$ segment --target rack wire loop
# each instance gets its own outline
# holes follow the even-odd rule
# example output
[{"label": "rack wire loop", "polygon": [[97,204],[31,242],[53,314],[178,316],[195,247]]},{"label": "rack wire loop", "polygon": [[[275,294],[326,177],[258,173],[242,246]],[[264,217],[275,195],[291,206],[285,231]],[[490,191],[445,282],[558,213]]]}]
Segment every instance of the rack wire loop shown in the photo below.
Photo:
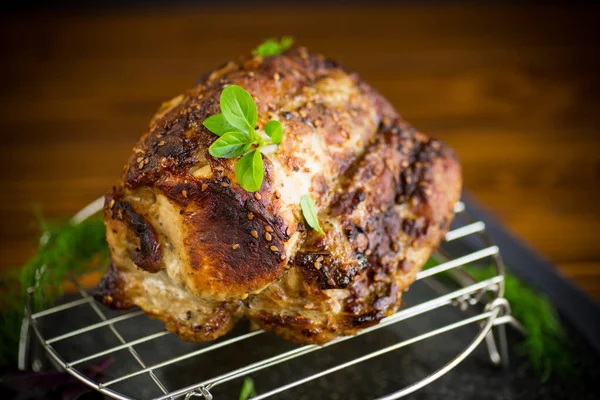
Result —
[{"label": "rack wire loop", "polygon": [[199,387],[198,389],[188,392],[185,397],[185,400],[191,399],[193,397],[201,397],[205,399],[206,400],[213,400],[213,396],[212,395],[207,388],[203,387]]}]

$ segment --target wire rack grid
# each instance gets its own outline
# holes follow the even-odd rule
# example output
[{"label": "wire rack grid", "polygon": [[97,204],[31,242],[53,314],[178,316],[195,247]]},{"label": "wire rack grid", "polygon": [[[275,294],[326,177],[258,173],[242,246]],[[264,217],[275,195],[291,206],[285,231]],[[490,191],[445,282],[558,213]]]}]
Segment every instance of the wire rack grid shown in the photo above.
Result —
[{"label": "wire rack grid", "polygon": [[[128,342],[116,327],[119,322],[143,317],[144,313],[139,310],[125,312],[109,317],[74,277],[73,282],[80,298],[45,310],[33,310],[31,300],[27,306],[20,347],[20,364],[24,364],[28,348],[29,332],[33,332],[46,352],[57,366],[96,390],[112,398],[126,400],[133,398],[112,389],[115,385],[142,375],[149,376],[162,394],[154,400],[199,397],[209,400],[214,399],[210,389],[222,384],[349,340],[356,337],[340,337],[322,346],[306,345],[292,349],[199,382],[172,390],[155,374],[159,370],[228,346],[242,345],[244,341],[265,333],[261,330],[253,331],[219,341],[202,348],[148,366],[135,348],[171,334],[163,330]],[[450,371],[471,354],[481,343],[485,341],[490,360],[494,365],[508,362],[504,325],[508,323],[520,329],[520,325],[510,314],[510,306],[504,298],[504,268],[498,247],[494,245],[485,231],[485,223],[473,220],[467,211],[464,203],[458,202],[455,208],[456,214],[460,214],[466,222],[446,233],[445,242],[458,241],[472,235],[480,236],[483,247],[457,258],[451,258],[441,250],[436,253],[442,263],[434,267],[420,271],[416,280],[431,280],[434,285],[436,277],[443,272],[448,272],[457,284],[457,289],[404,309],[384,319],[378,324],[360,331],[357,336],[366,335],[386,327],[449,305],[457,306],[462,310],[471,309],[477,304],[484,304],[483,309],[473,315],[339,364],[257,395],[253,400],[264,399],[306,383],[404,347],[470,325],[478,326],[477,332],[466,347],[447,363],[424,378],[379,399],[384,400],[398,399],[427,385]],[[72,340],[78,336],[105,327],[109,328],[119,344],[68,362],[56,347],[57,343]],[[80,367],[88,361],[111,355],[126,349],[138,365],[136,370],[100,383],[86,375]],[[39,325],[44,318],[59,313],[67,313],[74,308],[85,304],[101,321],[52,337],[45,337]],[[462,266],[489,258],[495,267],[495,275],[482,281],[476,281]],[[99,198],[73,217],[74,222],[82,221],[100,210],[103,200]],[[30,288],[29,292],[33,295],[35,288]]]}]

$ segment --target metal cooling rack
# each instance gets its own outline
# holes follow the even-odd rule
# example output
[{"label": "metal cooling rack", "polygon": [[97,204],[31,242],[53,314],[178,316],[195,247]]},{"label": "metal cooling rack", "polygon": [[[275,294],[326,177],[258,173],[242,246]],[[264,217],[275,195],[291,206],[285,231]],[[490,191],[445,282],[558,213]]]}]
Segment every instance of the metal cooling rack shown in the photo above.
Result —
[{"label": "metal cooling rack", "polygon": [[[162,331],[127,342],[117,327],[118,323],[137,318],[146,318],[141,310],[125,312],[109,317],[87,292],[73,279],[80,298],[42,311],[32,309],[33,302],[29,301],[23,325],[20,349],[20,363],[24,366],[29,340],[29,332],[33,332],[51,359],[60,367],[76,378],[107,396],[117,399],[131,399],[114,389],[114,385],[145,375],[150,377],[162,394],[155,400],[198,397],[208,400],[214,398],[210,391],[215,387],[248,375],[349,340],[356,337],[340,337],[323,346],[307,345],[295,348],[188,386],[172,389],[156,375],[157,371],[228,346],[243,346],[243,342],[265,332],[261,330],[253,331],[213,343],[205,347],[150,365],[143,361],[136,347],[156,340],[171,333]],[[436,254],[443,263],[418,273],[417,281],[427,281],[431,287],[441,284],[435,277],[445,271],[454,279],[457,289],[401,310],[377,324],[361,331],[357,336],[367,335],[372,332],[449,305],[458,307],[463,311],[469,310],[470,315],[460,313],[466,317],[441,327],[399,342],[309,375],[253,397],[254,400],[264,399],[298,386],[390,352],[469,325],[479,327],[477,332],[466,347],[447,363],[424,378],[379,399],[384,400],[398,399],[427,385],[450,371],[472,353],[481,343],[485,341],[491,363],[498,364],[508,361],[504,325],[509,323],[519,328],[519,324],[510,314],[510,306],[504,298],[504,268],[499,251],[485,232],[485,224],[470,217],[463,202],[459,202],[454,209],[465,223],[447,232],[445,239],[446,244],[463,240],[470,236],[477,236],[482,246],[476,250],[457,258],[451,258],[441,249]],[[57,344],[72,340],[78,336],[104,327],[108,328],[120,344],[101,351],[90,349],[88,355],[69,362],[57,348]],[[135,360],[136,370],[103,382],[89,378],[82,369],[82,365],[89,361],[112,355],[122,350],[127,350]],[[65,319],[73,308],[89,305],[89,312],[95,314],[102,321],[53,337],[45,337],[40,325],[45,318],[61,312]],[[482,281],[477,281],[464,270],[461,266],[489,259],[496,269],[496,275]],[[79,222],[100,210],[104,199],[99,199],[76,214],[73,221]],[[30,288],[29,292],[32,296],[36,288]]]}]

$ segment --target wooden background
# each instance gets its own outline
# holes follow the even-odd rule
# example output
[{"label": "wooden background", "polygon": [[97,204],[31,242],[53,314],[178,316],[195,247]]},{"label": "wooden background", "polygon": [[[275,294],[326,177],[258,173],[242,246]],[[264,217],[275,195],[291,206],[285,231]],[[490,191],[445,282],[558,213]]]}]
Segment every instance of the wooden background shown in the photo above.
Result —
[{"label": "wooden background", "polygon": [[236,55],[247,53],[266,37],[284,34],[295,35],[298,43],[336,59],[357,72],[390,99],[409,122],[454,146],[462,160],[467,189],[584,289],[600,300],[600,132],[600,99],[598,43],[599,7],[593,4],[570,7],[511,5],[409,5],[286,6],[234,6],[217,8],[131,9],[15,13],[0,15],[1,72],[0,107],[0,268],[22,264],[35,250],[32,206],[38,203],[48,217],[68,216],[105,192],[115,182],[132,147],[160,103],[191,86],[197,77]]}]

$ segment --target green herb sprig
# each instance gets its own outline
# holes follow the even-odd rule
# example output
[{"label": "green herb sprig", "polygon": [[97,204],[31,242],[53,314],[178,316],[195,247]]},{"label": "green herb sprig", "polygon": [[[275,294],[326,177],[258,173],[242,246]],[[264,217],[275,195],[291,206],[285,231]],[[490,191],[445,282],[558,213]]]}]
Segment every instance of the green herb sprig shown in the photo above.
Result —
[{"label": "green herb sprig", "polygon": [[266,140],[256,132],[255,128],[257,120],[257,107],[255,101],[249,93],[238,85],[232,85],[225,88],[221,93],[220,102],[221,113],[209,117],[202,123],[206,128],[219,137],[208,149],[210,155],[216,158],[222,158],[229,159],[241,157],[235,168],[235,175],[240,185],[248,192],[256,192],[261,188],[264,176],[264,166],[261,153],[261,149],[266,145],[273,144],[280,144],[283,137],[283,129],[280,121],[272,120],[265,125],[265,133],[272,140]]},{"label": "green herb sprig", "polygon": [[254,55],[261,56],[271,56],[278,55],[282,53],[290,48],[294,42],[294,37],[284,36],[279,40],[272,38],[265,41],[256,48],[253,52]]},{"label": "green herb sprig", "polygon": [[[505,274],[505,296],[511,305],[511,314],[524,326],[526,333],[523,343],[519,347],[520,352],[527,355],[533,368],[541,377],[544,382],[554,373],[564,376],[572,375],[571,353],[566,341],[566,335],[558,313],[548,298],[543,294],[528,286],[515,276],[511,274]],[[495,273],[495,267],[491,266],[484,267],[466,266],[467,271],[479,281],[492,277]]]},{"label": "green herb sprig", "polygon": [[[508,273],[505,276],[505,297],[511,305],[511,313],[525,328],[526,334],[518,350],[523,354],[527,355],[533,368],[543,381],[547,380],[552,374],[567,376],[572,374],[571,352],[566,342],[565,331],[555,308],[545,295],[536,291],[512,274]],[[478,282],[493,277],[496,273],[496,268],[492,266],[484,266],[471,265],[463,267]],[[433,256],[426,264],[425,269],[440,264]],[[446,271],[436,275],[440,279],[451,279],[450,273]]]},{"label": "green herb sprig", "polygon": [[[235,174],[240,186],[250,193],[260,190],[264,177],[264,165],[261,150],[265,145],[280,144],[283,138],[283,127],[279,121],[271,120],[265,125],[265,133],[271,140],[266,140],[257,133],[255,129],[257,118],[257,106],[251,95],[241,87],[234,84],[225,88],[221,93],[220,102],[221,113],[209,117],[202,123],[207,129],[220,137],[212,143],[208,150],[209,154],[214,157],[228,159],[239,158],[235,167]],[[319,224],[315,204],[309,196],[303,194],[300,203],[303,214],[309,226],[321,233],[324,233]]]},{"label": "green herb sprig", "polygon": [[303,215],[305,219],[309,226],[318,232],[324,235],[324,232],[319,223],[315,204],[311,198],[307,195],[302,195],[300,203]]},{"label": "green herb sprig", "polygon": [[39,252],[19,270],[15,269],[4,271],[0,277],[0,290],[2,294],[0,307],[0,367],[16,363],[20,327],[28,295],[27,288],[35,287],[32,298],[34,307],[38,309],[53,302],[62,292],[62,284],[70,275],[86,271],[93,266],[104,266],[108,264],[108,246],[105,239],[106,231],[101,215],[95,215],[80,223],[52,223],[40,220],[41,235]]}]

